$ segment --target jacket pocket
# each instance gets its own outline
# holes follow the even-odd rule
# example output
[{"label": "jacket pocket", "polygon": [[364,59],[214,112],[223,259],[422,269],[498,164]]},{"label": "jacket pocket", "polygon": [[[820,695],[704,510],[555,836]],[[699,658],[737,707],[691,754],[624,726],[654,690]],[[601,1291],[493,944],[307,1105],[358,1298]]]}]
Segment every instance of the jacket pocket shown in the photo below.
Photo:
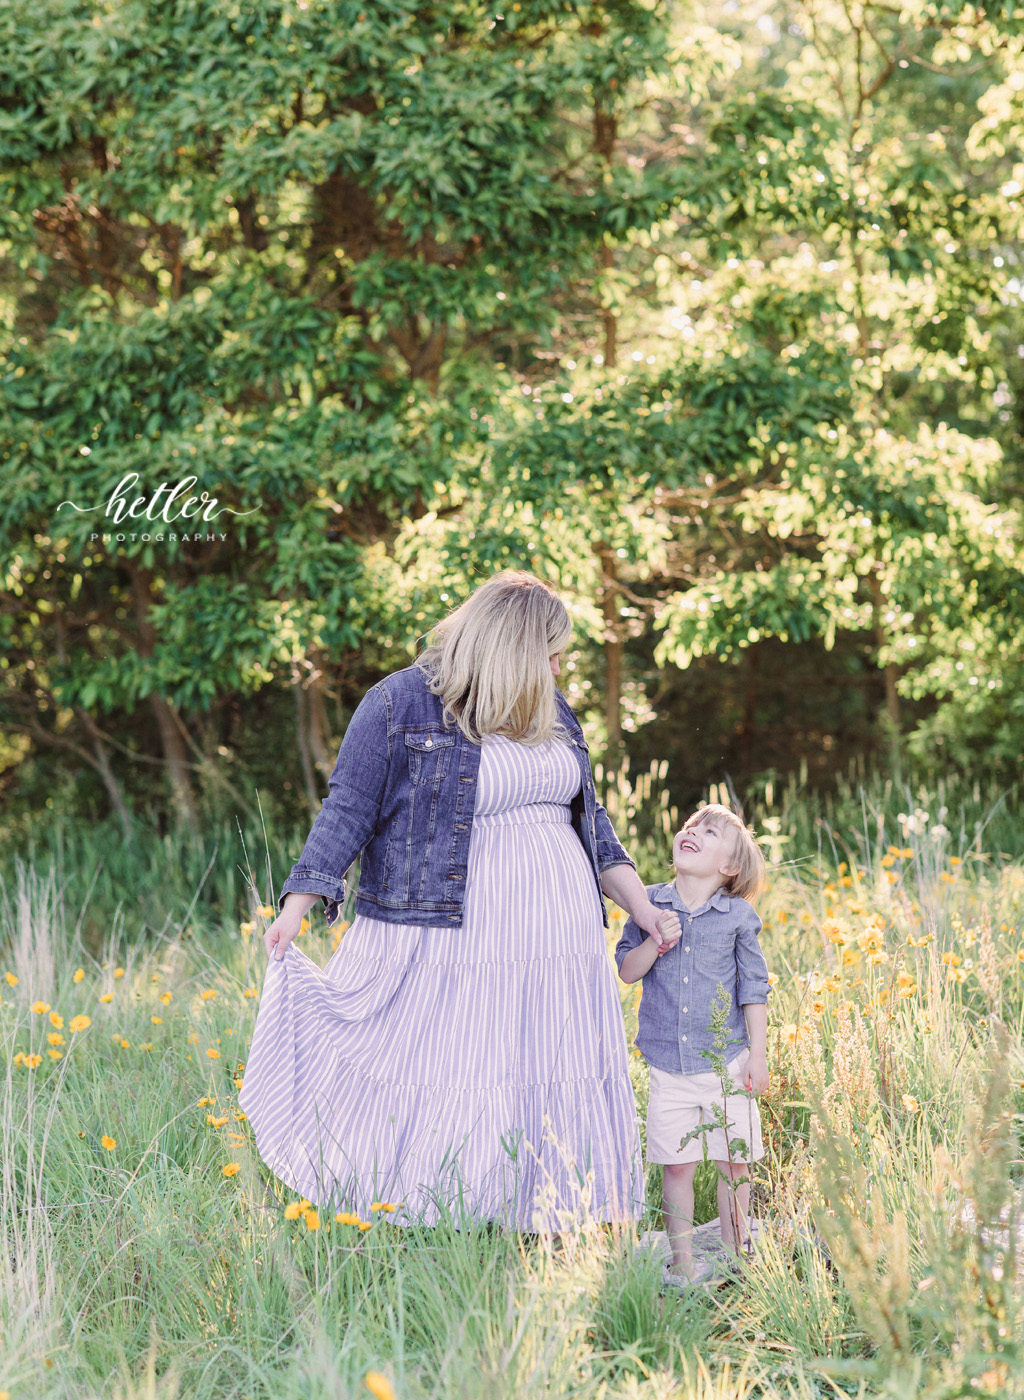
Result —
[{"label": "jacket pocket", "polygon": [[737,973],[734,940],[730,938],[702,938],[693,952],[696,966],[702,974],[717,981],[722,981],[728,990],[735,983]]},{"label": "jacket pocket", "polygon": [[455,743],[455,733],[442,730],[421,729],[404,732],[410,782],[417,786],[432,786],[440,783],[447,773]]}]

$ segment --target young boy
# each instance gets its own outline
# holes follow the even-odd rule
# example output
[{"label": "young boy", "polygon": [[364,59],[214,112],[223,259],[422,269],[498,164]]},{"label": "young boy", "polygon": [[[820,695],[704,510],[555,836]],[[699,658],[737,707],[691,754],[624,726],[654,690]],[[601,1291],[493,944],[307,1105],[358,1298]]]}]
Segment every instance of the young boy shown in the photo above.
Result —
[{"label": "young boy", "polygon": [[[769,1087],[766,1047],[768,972],[757,938],[763,924],[746,898],[759,892],[765,881],[765,861],[751,831],[725,806],[710,803],[689,817],[672,842],[675,880],[647,887],[652,902],[665,908],[655,937],[628,919],[614,953],[621,977],[627,984],[644,979],[635,1043],[650,1066],[650,1093],[647,1123],[647,1161],[664,1164],[663,1202],[672,1258],[668,1283],[695,1281],[691,1239],[696,1169],[706,1150],[719,1169],[718,1196],[720,1228],[725,1248],[738,1252],[746,1239],[749,1196],[748,1165],[763,1156],[759,1113],[755,1098]],[[727,1093],[706,1052],[713,1052],[712,1005],[720,982],[729,996],[725,1057],[733,1091]],[[723,1110],[728,1128],[721,1128]]]}]

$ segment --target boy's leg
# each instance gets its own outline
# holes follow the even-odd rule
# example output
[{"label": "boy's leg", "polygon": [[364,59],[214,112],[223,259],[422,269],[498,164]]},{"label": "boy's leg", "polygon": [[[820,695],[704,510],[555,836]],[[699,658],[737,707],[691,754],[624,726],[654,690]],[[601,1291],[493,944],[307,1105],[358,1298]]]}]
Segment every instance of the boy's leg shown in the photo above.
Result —
[{"label": "boy's leg", "polygon": [[727,1249],[739,1253],[746,1243],[748,1237],[750,1164],[726,1161],[716,1161],[718,1173],[717,1195],[721,1236]]},{"label": "boy's leg", "polygon": [[697,1166],[696,1162],[665,1164],[663,1183],[663,1206],[667,1232],[672,1254],[672,1267],[674,1271],[689,1276],[693,1273],[692,1237],[694,1206],[694,1182]]}]

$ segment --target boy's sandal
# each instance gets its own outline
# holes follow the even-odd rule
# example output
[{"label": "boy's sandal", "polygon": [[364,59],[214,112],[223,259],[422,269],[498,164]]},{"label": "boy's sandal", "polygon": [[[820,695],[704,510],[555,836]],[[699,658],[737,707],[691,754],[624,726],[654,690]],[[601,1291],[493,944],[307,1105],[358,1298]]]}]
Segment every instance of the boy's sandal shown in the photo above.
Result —
[{"label": "boy's sandal", "polygon": [[704,1260],[695,1266],[693,1274],[689,1276],[685,1274],[673,1271],[669,1262],[663,1266],[661,1291],[675,1291],[682,1292],[689,1288],[711,1285],[720,1279],[720,1268],[716,1261]]}]

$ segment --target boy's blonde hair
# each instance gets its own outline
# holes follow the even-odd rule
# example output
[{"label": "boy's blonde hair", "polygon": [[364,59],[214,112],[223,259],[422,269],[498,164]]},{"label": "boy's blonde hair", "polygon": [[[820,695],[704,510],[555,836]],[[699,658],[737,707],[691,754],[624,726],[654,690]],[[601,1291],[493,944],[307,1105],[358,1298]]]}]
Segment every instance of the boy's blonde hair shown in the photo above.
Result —
[{"label": "boy's blonde hair", "polygon": [[704,805],[690,816],[683,825],[682,830],[694,828],[713,816],[721,818],[736,830],[737,834],[732,864],[736,867],[723,881],[723,886],[728,894],[749,900],[763,890],[767,882],[767,872],[765,859],[752,828],[748,826],[730,809],[719,803],[710,803]]},{"label": "boy's blonde hair", "polygon": [[549,657],[565,648],[571,636],[572,623],[564,603],[546,582],[526,572],[502,571],[480,586],[433,630],[433,641],[415,661],[427,673],[429,689],[443,700],[446,718],[450,715],[470,741],[478,742],[483,734],[498,733],[533,746],[553,737],[567,737],[563,724],[559,723]]}]

